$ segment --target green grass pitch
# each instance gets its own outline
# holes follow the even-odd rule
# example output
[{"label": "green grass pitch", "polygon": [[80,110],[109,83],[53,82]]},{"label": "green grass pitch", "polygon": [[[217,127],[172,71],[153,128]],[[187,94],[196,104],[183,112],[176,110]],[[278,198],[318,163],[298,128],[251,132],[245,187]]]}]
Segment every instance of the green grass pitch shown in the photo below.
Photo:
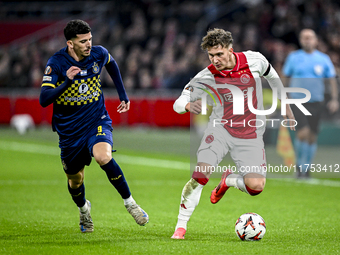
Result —
[{"label": "green grass pitch", "polygon": [[[177,218],[181,192],[184,185],[190,178],[189,170],[184,168],[190,162],[189,151],[190,147],[189,130],[169,130],[119,129],[114,132],[115,147],[118,151],[113,154],[123,170],[135,199],[149,214],[150,222],[144,227],[138,226],[127,212],[119,195],[106,179],[106,175],[94,161],[85,171],[86,196],[92,203],[92,216],[95,228],[94,233],[82,234],[79,230],[78,223],[79,219],[78,210],[67,191],[66,180],[59,158],[58,139],[50,129],[38,129],[23,136],[8,128],[0,128],[0,254],[169,254],[340,254],[340,246],[338,232],[340,225],[340,179],[324,179],[318,182],[298,181],[291,179],[268,178],[264,193],[254,198],[235,189],[230,189],[218,204],[212,205],[209,200],[210,193],[220,180],[212,178],[203,190],[201,200],[189,223],[185,240],[171,240]],[[234,225],[237,218],[245,212],[256,212],[263,217],[267,225],[267,232],[260,242],[241,242],[234,233]],[[267,149],[268,162],[275,157],[275,149]],[[326,154],[327,148],[320,148],[321,155]]]}]

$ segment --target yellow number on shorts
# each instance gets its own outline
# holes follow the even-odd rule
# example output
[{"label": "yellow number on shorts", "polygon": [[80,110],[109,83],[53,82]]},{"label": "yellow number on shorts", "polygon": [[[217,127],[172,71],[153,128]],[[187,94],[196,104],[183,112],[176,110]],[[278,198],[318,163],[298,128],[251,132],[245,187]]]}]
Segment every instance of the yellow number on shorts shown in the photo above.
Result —
[{"label": "yellow number on shorts", "polygon": [[102,126],[98,126],[98,133],[102,133]]}]

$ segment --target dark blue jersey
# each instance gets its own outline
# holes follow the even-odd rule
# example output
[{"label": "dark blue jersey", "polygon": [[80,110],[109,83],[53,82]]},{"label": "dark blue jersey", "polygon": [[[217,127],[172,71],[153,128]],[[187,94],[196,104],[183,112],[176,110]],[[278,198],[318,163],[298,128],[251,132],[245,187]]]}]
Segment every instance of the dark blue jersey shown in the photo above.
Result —
[{"label": "dark blue jersey", "polygon": [[[61,140],[69,141],[81,138],[102,119],[106,119],[111,126],[112,122],[105,107],[103,94],[101,86],[100,75],[103,67],[114,60],[105,48],[101,46],[93,46],[89,56],[78,62],[67,53],[67,46],[56,53],[48,60],[44,74],[42,87],[47,86],[57,88],[66,81],[70,83],[65,90],[53,103],[53,111],[52,124],[53,130],[58,132]],[[68,80],[66,73],[71,66],[78,66],[82,71],[74,77],[73,81]]]}]

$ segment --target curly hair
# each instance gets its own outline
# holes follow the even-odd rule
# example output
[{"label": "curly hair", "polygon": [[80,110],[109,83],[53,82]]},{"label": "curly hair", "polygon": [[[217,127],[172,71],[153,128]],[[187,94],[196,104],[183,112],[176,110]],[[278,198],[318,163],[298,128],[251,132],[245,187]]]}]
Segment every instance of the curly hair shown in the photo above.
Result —
[{"label": "curly hair", "polygon": [[71,20],[71,21],[67,23],[66,27],[64,29],[64,35],[67,41],[77,37],[77,34],[86,34],[92,31],[88,23],[82,20],[76,19],[78,20]]},{"label": "curly hair", "polygon": [[202,50],[207,50],[215,46],[220,45],[223,47],[228,47],[233,44],[233,40],[231,32],[223,30],[224,29],[215,28],[208,31],[206,36],[203,37],[202,40],[201,46]]}]

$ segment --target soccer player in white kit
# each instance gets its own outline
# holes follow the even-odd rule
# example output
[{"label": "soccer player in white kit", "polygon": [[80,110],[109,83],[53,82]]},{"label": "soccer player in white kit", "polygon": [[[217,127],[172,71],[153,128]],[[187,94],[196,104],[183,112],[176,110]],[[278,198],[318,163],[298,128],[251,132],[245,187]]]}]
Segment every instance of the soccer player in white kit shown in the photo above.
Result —
[{"label": "soccer player in white kit", "polygon": [[[262,54],[253,51],[239,52],[234,52],[232,46],[233,41],[231,33],[222,29],[209,30],[206,36],[202,38],[201,48],[207,51],[211,64],[196,75],[185,87],[181,95],[174,103],[174,110],[180,114],[191,112],[195,114],[200,114],[202,110],[202,99],[205,93],[209,90],[216,100],[206,129],[197,153],[197,164],[191,178],[184,187],[182,193],[177,224],[172,239],[183,239],[187,229],[187,224],[196,206],[198,205],[203,187],[207,183],[212,172],[212,167],[216,167],[229,152],[238,170],[234,172],[228,170],[223,173],[220,183],[212,192],[210,199],[213,204],[217,203],[223,196],[229,187],[234,187],[252,196],[258,195],[263,191],[266,180],[266,160],[263,139],[265,128],[261,123],[265,123],[265,116],[254,114],[252,110],[248,108],[248,90],[252,89],[251,99],[253,108],[259,110],[263,110],[262,86],[260,77],[264,77],[272,88],[276,87],[280,98],[283,85],[277,73]],[[236,97],[230,87],[222,85],[234,85],[243,92],[244,104],[244,114],[234,114],[232,104],[236,102]],[[286,104],[286,118],[292,130],[296,130],[293,123],[295,119],[288,103]]]}]

